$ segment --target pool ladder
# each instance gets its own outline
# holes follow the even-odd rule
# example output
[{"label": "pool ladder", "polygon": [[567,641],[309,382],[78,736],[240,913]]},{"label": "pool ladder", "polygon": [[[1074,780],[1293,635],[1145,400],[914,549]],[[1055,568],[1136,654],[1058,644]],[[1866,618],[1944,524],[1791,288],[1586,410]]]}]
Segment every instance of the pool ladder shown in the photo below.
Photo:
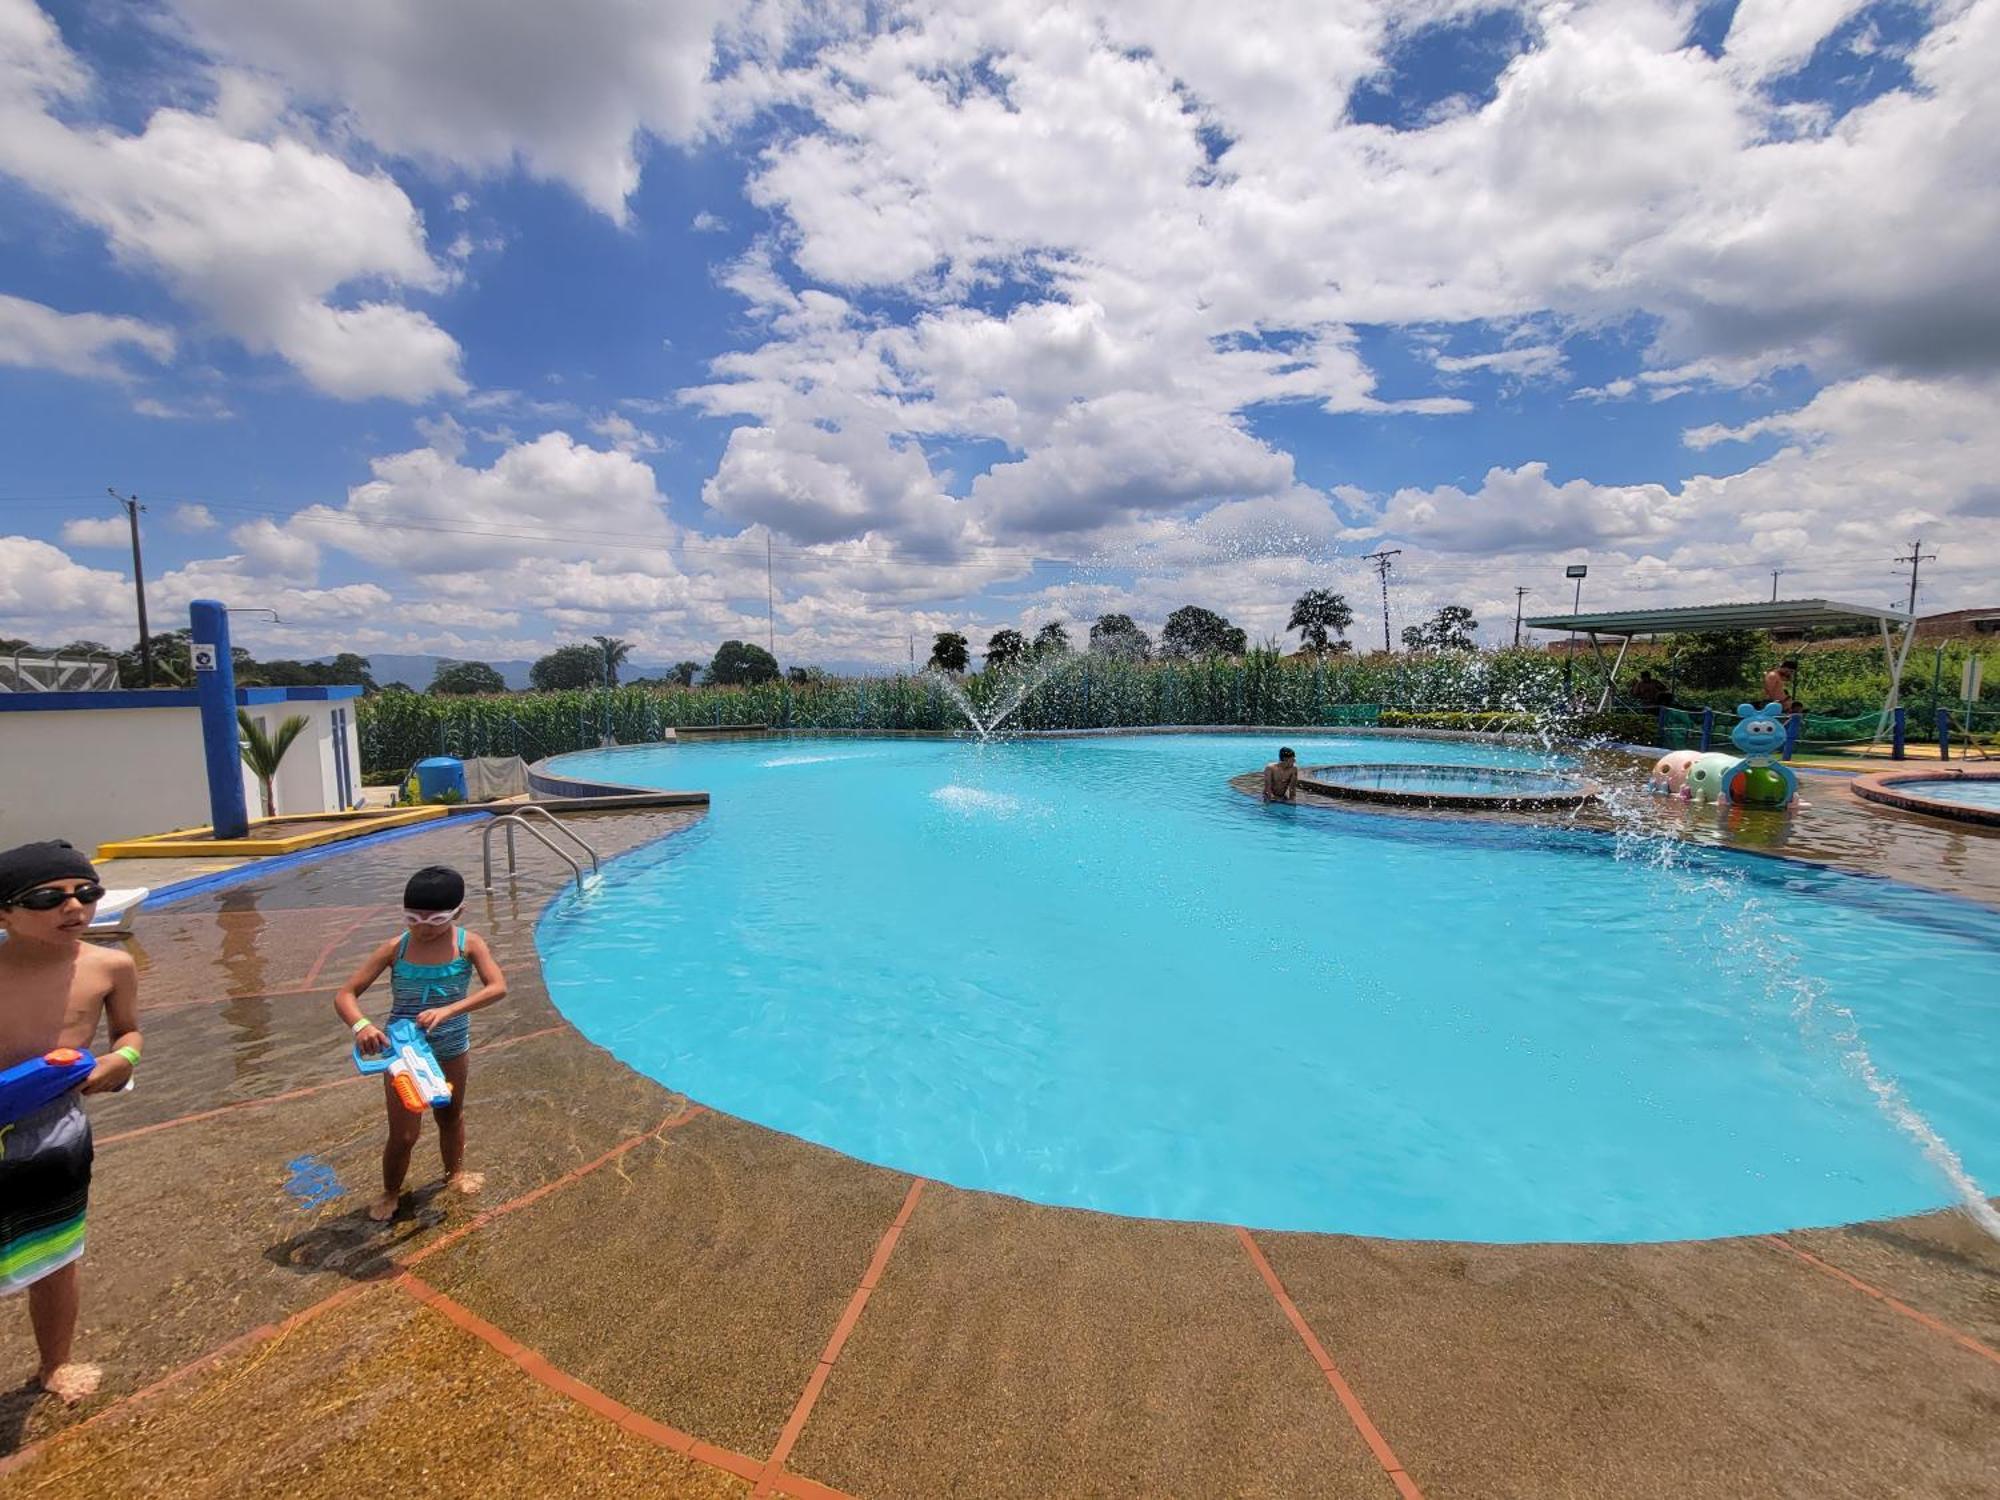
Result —
[{"label": "pool ladder", "polygon": [[584,871],[578,860],[565,848],[551,839],[522,814],[536,813],[588,858],[592,877],[600,872],[600,859],[596,850],[546,808],[532,803],[518,804],[511,812],[491,818],[482,833],[482,858],[485,890],[494,890],[492,843],[494,832],[506,827],[507,870],[511,880],[517,873],[515,828],[524,830],[571,867],[579,890],[584,889]]}]

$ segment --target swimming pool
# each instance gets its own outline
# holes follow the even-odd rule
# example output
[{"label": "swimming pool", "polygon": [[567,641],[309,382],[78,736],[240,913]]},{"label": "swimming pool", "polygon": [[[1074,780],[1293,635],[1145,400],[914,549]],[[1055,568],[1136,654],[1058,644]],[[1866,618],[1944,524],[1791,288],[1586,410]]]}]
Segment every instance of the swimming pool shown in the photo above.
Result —
[{"label": "swimming pool", "polygon": [[[600,887],[553,902],[538,931],[551,994],[578,1028],[632,1066],[716,1108],[866,1159],[963,1186],[1118,1213],[1390,1236],[1488,1241],[1669,1239],[1769,1230],[1914,1212],[1950,1201],[1945,1182],[1877,1105],[1851,1058],[1856,1039],[1980,1175],[2000,1178],[2000,914],[1888,883],[1754,857],[1685,851],[1665,865],[1586,830],[1263,805],[1225,785],[1276,750],[1245,736],[1154,736],[1001,743],[802,740],[620,750],[563,757],[562,772],[631,784],[709,788],[715,803],[698,826],[609,864]],[[1529,765],[1532,758],[1489,746],[1301,735],[1291,741],[1304,764],[1392,760]]]}]

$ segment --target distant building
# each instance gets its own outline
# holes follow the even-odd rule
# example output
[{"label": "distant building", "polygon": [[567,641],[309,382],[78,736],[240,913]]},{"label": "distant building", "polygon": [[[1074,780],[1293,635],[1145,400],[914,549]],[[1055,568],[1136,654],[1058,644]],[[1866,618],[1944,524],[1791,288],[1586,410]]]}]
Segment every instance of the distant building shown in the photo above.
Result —
[{"label": "distant building", "polygon": [[1931,638],[2000,635],[2000,605],[1982,608],[1964,609],[1918,617],[1915,634],[1920,638]]}]

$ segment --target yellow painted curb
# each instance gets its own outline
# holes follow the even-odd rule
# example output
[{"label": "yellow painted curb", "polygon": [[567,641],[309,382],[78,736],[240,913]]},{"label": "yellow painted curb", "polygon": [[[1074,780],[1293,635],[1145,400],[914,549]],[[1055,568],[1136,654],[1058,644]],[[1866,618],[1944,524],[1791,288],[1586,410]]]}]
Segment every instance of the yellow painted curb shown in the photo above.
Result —
[{"label": "yellow painted curb", "polygon": [[[97,848],[97,859],[239,855],[244,856],[282,855],[324,844],[447,816],[449,809],[441,804],[361,814],[342,812],[292,815],[251,821],[249,835],[240,839],[214,839],[207,826],[104,843]],[[312,822],[326,825],[306,832],[280,836],[257,837],[259,825],[301,823]]]}]

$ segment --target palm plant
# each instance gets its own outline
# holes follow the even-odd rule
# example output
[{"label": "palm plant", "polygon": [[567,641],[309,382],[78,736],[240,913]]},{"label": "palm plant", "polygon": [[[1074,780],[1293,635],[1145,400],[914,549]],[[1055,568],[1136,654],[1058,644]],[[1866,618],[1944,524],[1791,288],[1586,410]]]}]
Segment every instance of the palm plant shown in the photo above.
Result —
[{"label": "palm plant", "polygon": [[629,643],[619,638],[598,635],[592,638],[604,653],[604,682],[607,687],[618,686],[618,668],[628,659],[631,648]]},{"label": "palm plant", "polygon": [[242,737],[240,748],[243,761],[258,779],[261,793],[263,817],[276,817],[273,783],[282,759],[300,733],[307,727],[308,721],[304,716],[292,715],[283,720],[274,735],[267,735],[262,726],[243,709],[238,710],[239,727]]}]

